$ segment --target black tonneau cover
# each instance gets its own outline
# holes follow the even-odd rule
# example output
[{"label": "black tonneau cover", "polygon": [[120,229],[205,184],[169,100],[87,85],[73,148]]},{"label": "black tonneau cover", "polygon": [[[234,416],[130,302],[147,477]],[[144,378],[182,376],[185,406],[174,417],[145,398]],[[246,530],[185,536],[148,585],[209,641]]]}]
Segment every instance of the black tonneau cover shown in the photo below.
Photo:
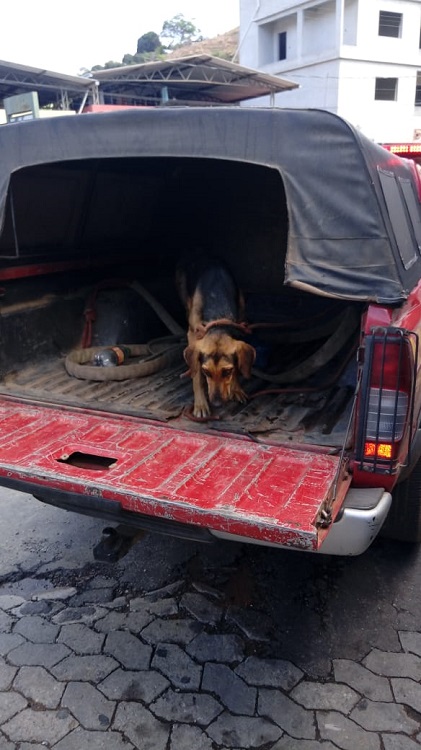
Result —
[{"label": "black tonneau cover", "polygon": [[[403,301],[420,276],[419,248],[413,228],[405,228],[405,251],[403,259],[401,250],[402,216],[408,216],[407,206],[392,217],[387,209],[382,175],[392,179],[404,205],[405,186],[413,185],[412,166],[373,143],[339,117],[324,111],[245,108],[183,108],[170,107],[46,119],[0,127],[0,226],[3,225],[12,173],[30,166],[62,162],[111,158],[176,157],[227,160],[271,167],[280,172],[285,190],[289,224],[284,283],[322,294],[354,300],[372,300],[391,304]],[[412,208],[419,216],[417,231],[421,222],[419,202],[412,200]],[[34,191],[43,189],[34,185]]]}]

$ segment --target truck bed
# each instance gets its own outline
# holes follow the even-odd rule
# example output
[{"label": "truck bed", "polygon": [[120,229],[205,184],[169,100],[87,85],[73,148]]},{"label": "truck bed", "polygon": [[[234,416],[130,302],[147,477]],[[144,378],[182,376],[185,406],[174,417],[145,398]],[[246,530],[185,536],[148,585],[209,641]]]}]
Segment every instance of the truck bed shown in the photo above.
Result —
[{"label": "truck bed", "polygon": [[[98,382],[78,379],[69,375],[65,369],[64,358],[50,358],[9,373],[0,384],[0,393],[27,401],[60,405],[162,421],[170,427],[192,431],[219,431],[253,437],[257,440],[278,444],[291,443],[338,447],[343,446],[351,411],[353,390],[351,373],[345,372],[333,386],[299,390],[286,389],[281,393],[273,392],[273,386],[254,376],[244,386],[250,400],[245,404],[230,403],[217,410],[209,422],[199,423],[189,418],[188,411],[192,404],[192,386],[190,378],[184,377],[186,366],[180,353],[180,361],[154,375],[120,381]],[[324,383],[329,379],[329,373],[323,373]]]}]

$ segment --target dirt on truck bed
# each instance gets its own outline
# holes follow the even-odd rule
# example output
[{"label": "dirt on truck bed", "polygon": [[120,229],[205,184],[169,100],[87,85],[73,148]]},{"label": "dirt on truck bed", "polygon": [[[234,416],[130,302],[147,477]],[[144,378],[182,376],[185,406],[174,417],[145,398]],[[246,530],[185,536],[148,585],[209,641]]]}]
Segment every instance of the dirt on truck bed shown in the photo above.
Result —
[{"label": "dirt on truck bed", "polygon": [[[349,419],[354,388],[352,382],[353,360],[335,385],[318,390],[316,386],[291,389],[287,387],[283,393],[272,392],[277,387],[254,376],[244,385],[249,398],[247,404],[229,403],[214,411],[213,418],[204,424],[192,420],[188,414],[193,399],[191,379],[185,376],[186,368],[180,347],[179,361],[159,372],[149,376],[119,381],[98,382],[79,379],[68,375],[63,358],[47,360],[30,365],[7,375],[0,388],[4,394],[33,401],[59,404],[164,421],[170,426],[192,430],[208,429],[248,435],[270,442],[311,443],[334,446],[343,444]],[[325,372],[323,376],[328,380],[329,374]]]}]

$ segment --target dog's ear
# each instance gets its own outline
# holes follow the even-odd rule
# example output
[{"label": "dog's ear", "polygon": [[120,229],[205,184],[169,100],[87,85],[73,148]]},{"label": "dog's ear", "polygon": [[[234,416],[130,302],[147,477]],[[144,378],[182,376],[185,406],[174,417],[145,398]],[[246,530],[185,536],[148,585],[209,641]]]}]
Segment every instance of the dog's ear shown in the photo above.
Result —
[{"label": "dog's ear", "polygon": [[244,342],[239,342],[239,346],[236,351],[238,359],[238,363],[239,369],[242,375],[246,378],[250,378],[251,374],[251,370],[255,360],[256,356],[256,352],[254,348],[250,345]]},{"label": "dog's ear", "polygon": [[194,377],[197,373],[199,369],[199,351],[195,347],[188,345],[184,350],[183,355],[186,362],[188,366],[191,377]]}]

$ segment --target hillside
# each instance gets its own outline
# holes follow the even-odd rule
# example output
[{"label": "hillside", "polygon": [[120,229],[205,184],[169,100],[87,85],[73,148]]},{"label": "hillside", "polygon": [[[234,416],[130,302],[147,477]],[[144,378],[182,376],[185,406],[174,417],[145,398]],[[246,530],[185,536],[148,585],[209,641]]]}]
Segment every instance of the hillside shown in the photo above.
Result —
[{"label": "hillside", "polygon": [[219,35],[210,39],[206,39],[202,41],[186,44],[167,54],[165,59],[170,59],[194,55],[209,55],[220,58],[225,60],[232,61],[238,47],[239,39],[239,29],[237,28]]}]

